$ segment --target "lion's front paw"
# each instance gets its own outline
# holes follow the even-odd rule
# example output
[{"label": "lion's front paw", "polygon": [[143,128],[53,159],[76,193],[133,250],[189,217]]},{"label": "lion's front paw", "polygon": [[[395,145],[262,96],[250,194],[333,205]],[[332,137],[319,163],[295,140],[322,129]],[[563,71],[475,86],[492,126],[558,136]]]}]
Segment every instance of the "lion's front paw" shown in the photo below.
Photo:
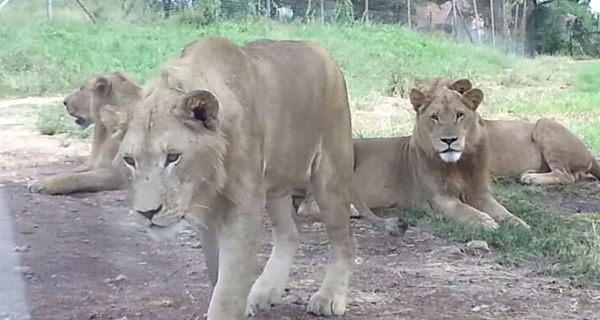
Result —
[{"label": "lion's front paw", "polygon": [[282,295],[285,288],[279,288],[269,284],[268,281],[262,281],[259,277],[259,279],[252,287],[247,300],[247,315],[252,316],[256,314],[256,312],[261,311],[268,310],[270,307],[280,303],[282,299]]},{"label": "lion's front paw", "polygon": [[487,215],[481,215],[483,216],[479,217],[475,224],[480,227],[486,230],[495,230],[499,228],[499,226],[497,222],[489,216]]},{"label": "lion's front paw", "polygon": [[35,180],[37,181],[32,181],[28,183],[27,188],[31,193],[36,193],[47,194],[47,189],[48,189],[44,180]]},{"label": "lion's front paw", "polygon": [[345,294],[340,293],[328,292],[323,292],[320,290],[312,296],[309,302],[308,307],[308,312],[318,316],[340,316],[344,314],[346,309],[346,298]]},{"label": "lion's front paw", "polygon": [[526,222],[519,218],[513,215],[510,216],[502,221],[515,226],[525,227],[524,228],[530,229],[530,227]]}]

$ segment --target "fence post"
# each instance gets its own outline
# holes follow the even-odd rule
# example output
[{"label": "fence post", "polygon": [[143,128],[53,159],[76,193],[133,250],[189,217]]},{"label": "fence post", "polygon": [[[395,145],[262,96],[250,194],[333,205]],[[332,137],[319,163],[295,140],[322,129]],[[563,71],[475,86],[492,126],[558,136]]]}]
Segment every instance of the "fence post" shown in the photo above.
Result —
[{"label": "fence post", "polygon": [[408,27],[410,28],[412,27],[411,14],[411,0],[407,0],[407,11],[408,23]]},{"label": "fence post", "polygon": [[51,0],[47,0],[47,17],[51,20],[53,17],[53,1]]},{"label": "fence post", "polygon": [[480,18],[479,20],[479,15],[477,5],[477,0],[473,0],[473,5],[475,13],[475,17],[476,23],[475,22],[476,28],[476,30],[478,38],[478,43],[481,44],[482,42],[481,37],[481,33],[479,24]]},{"label": "fence post", "polygon": [[321,22],[322,26],[324,23],[324,0],[320,0],[320,4]]},{"label": "fence post", "polygon": [[495,30],[494,5],[493,0],[490,0],[490,8],[491,20],[492,42],[492,46],[495,50],[496,47]]}]

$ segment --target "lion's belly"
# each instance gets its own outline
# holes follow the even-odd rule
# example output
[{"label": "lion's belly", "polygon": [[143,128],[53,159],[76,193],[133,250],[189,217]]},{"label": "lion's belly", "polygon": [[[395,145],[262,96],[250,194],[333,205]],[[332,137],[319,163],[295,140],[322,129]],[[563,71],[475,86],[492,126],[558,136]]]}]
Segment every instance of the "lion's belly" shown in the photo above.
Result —
[{"label": "lion's belly", "polygon": [[414,187],[411,182],[412,180],[412,173],[403,156],[408,156],[403,151],[408,144],[409,137],[401,137],[397,138],[354,139],[355,166],[354,179],[353,183],[357,192],[366,205],[370,208],[381,208],[396,205],[402,207],[409,206],[412,202]]},{"label": "lion's belly", "polygon": [[521,121],[510,121],[503,120],[499,121],[486,121],[486,128],[489,135],[490,149],[492,157],[492,174],[519,174],[527,170],[543,170],[544,165],[541,151],[532,138],[532,133],[535,127],[534,124]]}]

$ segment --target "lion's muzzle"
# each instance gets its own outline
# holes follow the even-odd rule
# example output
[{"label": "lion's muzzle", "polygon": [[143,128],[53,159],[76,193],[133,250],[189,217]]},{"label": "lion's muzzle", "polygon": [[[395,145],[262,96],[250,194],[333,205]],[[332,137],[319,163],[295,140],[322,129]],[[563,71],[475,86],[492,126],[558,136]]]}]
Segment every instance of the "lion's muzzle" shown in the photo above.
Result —
[{"label": "lion's muzzle", "polygon": [[460,158],[462,154],[460,143],[458,137],[443,137],[439,139],[444,147],[445,148],[438,152],[438,153],[443,162],[452,163],[457,162]]}]

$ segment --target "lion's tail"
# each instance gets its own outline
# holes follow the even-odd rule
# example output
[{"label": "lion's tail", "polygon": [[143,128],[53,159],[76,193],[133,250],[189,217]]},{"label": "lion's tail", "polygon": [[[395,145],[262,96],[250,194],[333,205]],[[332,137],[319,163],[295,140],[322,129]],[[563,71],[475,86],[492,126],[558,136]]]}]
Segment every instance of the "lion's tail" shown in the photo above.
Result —
[{"label": "lion's tail", "polygon": [[593,159],[592,164],[592,165],[589,171],[592,175],[598,179],[600,179],[600,166],[599,159]]}]

